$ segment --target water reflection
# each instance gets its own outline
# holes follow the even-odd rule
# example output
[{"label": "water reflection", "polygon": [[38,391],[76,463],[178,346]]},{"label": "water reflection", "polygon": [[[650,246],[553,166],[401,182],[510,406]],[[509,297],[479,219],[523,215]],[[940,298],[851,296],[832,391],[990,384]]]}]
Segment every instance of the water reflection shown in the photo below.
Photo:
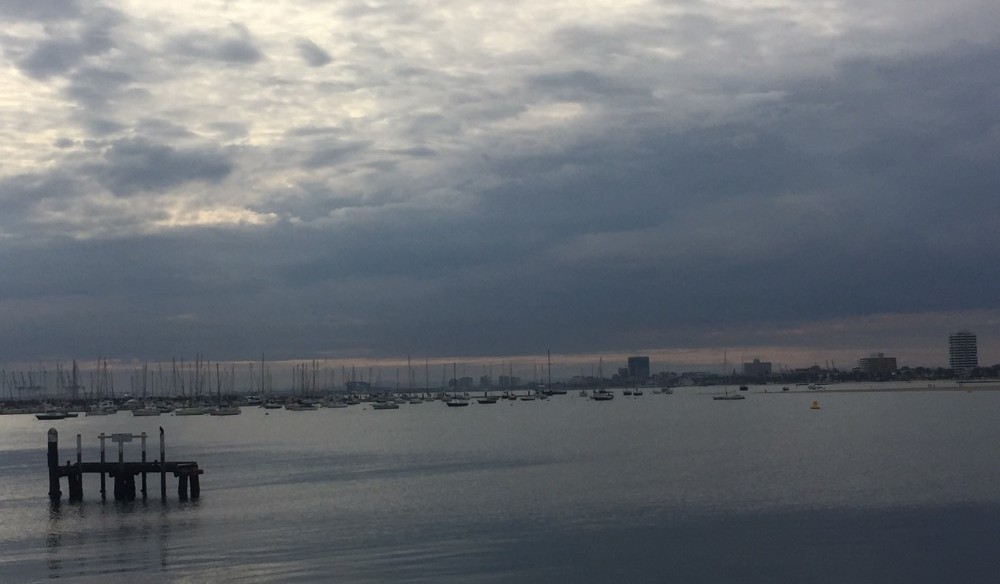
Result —
[{"label": "water reflection", "polygon": [[130,502],[86,502],[69,505],[50,504],[48,526],[45,536],[46,562],[49,577],[88,576],[115,573],[163,571],[171,566],[176,548],[176,533],[185,531],[196,532],[199,526],[198,502],[182,502],[140,501]]}]

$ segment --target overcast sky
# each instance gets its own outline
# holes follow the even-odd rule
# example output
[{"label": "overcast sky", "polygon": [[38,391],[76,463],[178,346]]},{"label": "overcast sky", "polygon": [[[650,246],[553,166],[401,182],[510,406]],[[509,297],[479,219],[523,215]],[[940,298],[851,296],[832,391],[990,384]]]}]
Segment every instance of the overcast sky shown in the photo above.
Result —
[{"label": "overcast sky", "polygon": [[1000,5],[994,0],[884,0],[482,1],[476,0],[212,1],[0,0],[0,362],[67,359],[169,360],[201,353],[212,359],[417,359],[501,359],[507,356],[591,355],[652,354],[654,370],[753,357],[799,367],[834,358],[843,367],[876,350],[899,357],[902,364],[947,365],[946,335],[965,327],[979,334],[981,363],[1000,362]]}]

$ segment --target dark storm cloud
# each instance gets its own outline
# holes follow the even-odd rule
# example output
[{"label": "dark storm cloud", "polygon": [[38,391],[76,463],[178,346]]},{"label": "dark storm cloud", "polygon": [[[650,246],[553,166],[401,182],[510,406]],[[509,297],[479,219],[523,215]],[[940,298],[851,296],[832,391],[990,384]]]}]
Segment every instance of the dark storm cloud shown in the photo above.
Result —
[{"label": "dark storm cloud", "polygon": [[104,151],[102,164],[93,168],[93,172],[108,189],[118,196],[128,196],[141,191],[160,191],[192,181],[218,182],[228,176],[233,167],[228,157],[217,151],[202,149],[180,149],[139,138],[115,140]]},{"label": "dark storm cloud", "polygon": [[322,67],[332,62],[332,57],[321,47],[309,39],[302,38],[298,40],[295,44],[300,55],[310,67]]},{"label": "dark storm cloud", "polygon": [[[224,92],[203,103],[188,92],[207,83],[199,68],[260,63],[263,48],[245,27],[201,31],[156,44],[180,55],[193,86],[164,86],[177,103],[159,103],[157,72],[120,56],[131,37],[75,31],[10,44],[5,53],[35,79],[49,78],[88,135],[63,132],[46,164],[57,170],[2,178],[0,234],[0,264],[16,275],[0,289],[5,326],[0,353],[30,355],[106,342],[101,352],[130,355],[146,351],[165,357],[201,350],[223,358],[278,352],[293,357],[318,352],[453,355],[612,350],[735,342],[794,322],[993,308],[1000,279],[990,267],[1000,260],[998,168],[1000,51],[995,43],[939,49],[857,48],[799,29],[776,13],[742,12],[748,23],[711,6],[703,14],[621,26],[580,19],[533,45],[505,47],[455,56],[452,45],[407,53],[428,31],[407,18],[434,19],[421,8],[351,5],[361,23],[338,42],[336,79],[309,85],[318,72],[304,68],[332,63],[327,51],[296,36],[323,32],[255,29],[268,44],[297,48],[279,74],[247,68],[242,93],[256,110],[215,108]],[[25,234],[59,229],[80,236],[44,242]],[[206,200],[187,199],[190,181],[208,184]],[[401,43],[386,42],[386,24],[398,35]],[[18,338],[37,339],[31,351]]]},{"label": "dark storm cloud", "polygon": [[87,58],[106,53],[115,47],[111,32],[124,21],[122,14],[112,9],[98,9],[89,15],[80,30],[56,28],[48,31],[48,37],[27,47],[11,44],[11,49],[18,67],[23,72],[34,79],[43,80],[55,75],[62,75],[72,70]]},{"label": "dark storm cloud", "polygon": [[91,67],[83,67],[74,72],[69,76],[71,81],[64,91],[67,97],[90,111],[104,109],[113,100],[125,91],[129,91],[133,99],[140,95],[149,96],[147,92],[142,92],[129,88],[133,78],[128,74],[120,71]]},{"label": "dark storm cloud", "polygon": [[112,135],[122,131],[127,127],[123,124],[115,121],[98,115],[89,114],[82,117],[79,122],[89,135],[96,137],[102,137]]},{"label": "dark storm cloud", "polygon": [[[1000,58],[995,47],[964,46],[945,55],[846,62],[831,79],[789,80],[775,88],[787,96],[780,101],[753,106],[725,123],[680,130],[665,121],[647,118],[624,133],[606,129],[546,155],[498,156],[491,169],[500,176],[515,177],[483,193],[480,228],[519,234],[532,233],[540,248],[573,250],[571,258],[541,254],[521,267],[521,309],[536,315],[521,322],[545,322],[570,345],[574,342],[573,315],[587,314],[620,327],[625,336],[648,322],[679,326],[837,317],[896,311],[960,310],[991,307],[1000,278],[981,267],[1000,260],[1000,246],[989,225],[1000,219],[1000,204],[995,194],[1000,172],[990,159],[1000,146],[1000,115],[991,98],[1000,86],[994,69],[983,66]],[[978,232],[976,254],[941,245],[945,232],[964,228]],[[463,291],[462,303],[482,295],[482,306],[502,300],[487,290]],[[560,302],[547,303],[545,288]]]},{"label": "dark storm cloud", "polygon": [[114,44],[105,36],[99,34],[95,36],[75,39],[54,39],[40,43],[18,62],[19,68],[31,77],[38,79],[44,79],[53,75],[63,74],[73,68],[89,55],[98,54],[109,50]]},{"label": "dark storm cloud", "polygon": [[[104,240],[51,239],[44,245],[21,245],[0,247],[0,264],[22,276],[0,289],[0,306],[20,308],[18,314],[6,313],[5,326],[24,340],[21,347],[10,339],[0,341],[0,349],[8,360],[18,355],[76,354],[77,348],[87,346],[88,359],[94,352],[106,355],[159,355],[164,359],[210,348],[214,357],[227,353],[234,358],[257,352],[267,334],[266,326],[281,323],[270,317],[245,320],[251,302],[263,305],[256,295],[273,294],[274,283],[262,281],[256,268],[272,265],[266,257],[263,264],[243,253],[247,245],[264,251],[268,246],[258,237],[245,238],[239,233],[197,229],[164,236],[129,237]],[[243,335],[246,342],[231,337],[232,351],[222,348],[234,331],[232,324],[241,320],[248,323]],[[156,335],[144,335],[144,330],[156,330]]]},{"label": "dark storm cloud", "polygon": [[139,120],[136,124],[136,133],[153,141],[166,142],[174,140],[193,138],[195,134],[185,127],[166,119],[147,118]]},{"label": "dark storm cloud", "polygon": [[207,31],[190,33],[173,39],[169,47],[171,51],[189,57],[224,62],[236,65],[252,65],[262,60],[265,56],[258,47],[248,29],[241,25],[233,24],[226,30]]},{"label": "dark storm cloud", "polygon": [[81,14],[78,0],[0,0],[0,19],[8,20],[53,21],[76,18]]},{"label": "dark storm cloud", "polygon": [[0,226],[10,225],[15,226],[30,219],[30,211],[40,204],[49,199],[69,198],[79,193],[78,183],[60,171],[47,174],[29,174],[17,175],[0,179],[0,202],[4,210],[3,217],[0,221]]}]

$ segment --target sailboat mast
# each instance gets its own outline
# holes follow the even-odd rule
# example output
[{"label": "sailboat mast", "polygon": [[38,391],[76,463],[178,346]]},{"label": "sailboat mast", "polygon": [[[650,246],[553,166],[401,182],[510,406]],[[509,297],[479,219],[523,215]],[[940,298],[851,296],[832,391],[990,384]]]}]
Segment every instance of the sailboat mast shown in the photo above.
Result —
[{"label": "sailboat mast", "polygon": [[551,352],[549,349],[547,352],[547,364],[548,372],[547,389],[551,391],[552,382],[551,369]]}]

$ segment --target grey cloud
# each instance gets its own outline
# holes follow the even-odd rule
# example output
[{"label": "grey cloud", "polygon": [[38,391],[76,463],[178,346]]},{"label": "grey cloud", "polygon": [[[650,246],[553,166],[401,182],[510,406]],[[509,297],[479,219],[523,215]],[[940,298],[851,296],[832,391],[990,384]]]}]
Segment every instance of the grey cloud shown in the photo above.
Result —
[{"label": "grey cloud", "polygon": [[625,96],[633,94],[650,95],[649,89],[638,86],[634,86],[628,81],[624,79],[616,79],[607,75],[586,71],[573,71],[542,74],[529,79],[528,86],[536,93],[540,92],[562,100],[587,101],[593,96],[600,96],[604,98],[611,98]]},{"label": "grey cloud", "polygon": [[[874,60],[844,64],[833,78],[789,82],[778,88],[788,96],[779,102],[757,105],[720,124],[682,129],[643,113],[642,124],[584,135],[548,153],[494,155],[489,172],[508,178],[481,193],[475,219],[482,229],[532,236],[539,249],[578,248],[581,234],[601,234],[610,242],[639,230],[663,234],[645,239],[652,245],[679,246],[689,243],[709,243],[672,254],[669,249],[633,247],[607,257],[599,253],[572,263],[542,254],[523,268],[533,282],[559,277],[560,306],[550,307],[553,321],[579,314],[604,315],[630,332],[647,319],[670,326],[858,315],[882,311],[962,310],[992,306],[988,291],[1000,288],[1000,280],[976,267],[998,260],[998,245],[979,243],[977,258],[939,246],[943,231],[965,225],[987,235],[987,224],[1000,218],[995,186],[1000,183],[1000,170],[987,160],[1000,148],[1000,116],[989,97],[1000,84],[992,70],[981,66],[1000,57],[992,47],[966,47],[943,57]],[[811,199],[815,204],[796,207],[793,201]],[[782,245],[770,240],[773,233],[780,233]],[[620,315],[614,305],[631,307]],[[633,287],[619,285],[623,282],[642,282]]]},{"label": "grey cloud", "polygon": [[311,67],[322,67],[332,62],[332,57],[325,50],[309,39],[298,39],[296,45],[300,55]]},{"label": "grey cloud", "polygon": [[188,57],[225,62],[237,65],[251,65],[263,59],[264,55],[256,45],[249,31],[241,25],[231,25],[227,31],[206,31],[194,32],[175,38],[170,44],[171,50]]},{"label": "grey cloud", "polygon": [[129,88],[132,78],[129,74],[119,71],[93,67],[83,67],[70,74],[70,83],[64,91],[67,97],[91,110],[97,110],[105,108],[109,102],[124,93],[130,93],[134,97],[144,93]]},{"label": "grey cloud", "polygon": [[184,139],[191,138],[195,136],[188,128],[177,124],[169,120],[154,118],[146,118],[138,121],[135,127],[136,133],[155,142],[167,142],[171,140]]},{"label": "grey cloud", "polygon": [[21,51],[16,57],[17,66],[27,75],[36,79],[44,79],[69,72],[89,57],[106,53],[116,46],[111,36],[112,30],[123,22],[124,18],[119,12],[109,9],[99,9],[88,15],[83,27],[80,31],[57,28],[49,31],[49,37],[29,49]]},{"label": "grey cloud", "polygon": [[233,140],[246,137],[249,131],[248,125],[236,122],[216,122],[208,124],[208,127],[221,136],[224,141],[229,140]]},{"label": "grey cloud", "polygon": [[93,168],[93,172],[106,187],[118,196],[127,196],[140,191],[160,191],[192,181],[218,182],[227,177],[234,167],[228,157],[219,152],[205,149],[177,149],[170,146],[136,138],[118,140],[110,144],[103,154],[103,163]]},{"label": "grey cloud", "polygon": [[90,114],[84,116],[80,121],[82,125],[90,135],[101,137],[112,135],[124,130],[126,126],[118,122],[98,115]]},{"label": "grey cloud", "polygon": [[[817,71],[718,72],[678,61],[702,76],[696,84],[677,80],[677,96],[715,104],[709,114],[681,112],[652,89],[674,82],[655,59],[640,56],[654,25],[630,39],[620,32],[569,31],[556,39],[579,55],[615,54],[620,67],[558,66],[559,58],[492,79],[449,80],[434,108],[393,117],[395,135],[366,134],[368,120],[325,122],[322,115],[282,134],[279,146],[225,150],[179,146],[194,139],[182,124],[160,113],[126,128],[109,124],[103,131],[133,130],[146,138],[91,143],[58,156],[99,156],[98,162],[46,176],[22,176],[0,182],[7,226],[29,217],[38,201],[85,194],[92,178],[121,196],[142,196],[156,214],[158,193],[193,181],[218,182],[230,176],[245,151],[312,180],[291,185],[264,174],[272,190],[247,203],[254,211],[284,218],[269,226],[185,229],[170,235],[0,248],[0,265],[19,275],[0,294],[61,317],[33,324],[67,352],[89,343],[97,329],[115,354],[134,355],[135,331],[154,331],[148,351],[168,357],[205,349],[215,357],[370,350],[400,354],[416,349],[434,355],[521,353],[557,347],[563,352],[727,342],[799,320],[850,318],[865,314],[965,310],[993,307],[1000,278],[990,267],[1000,261],[998,169],[1000,114],[995,106],[1000,51],[996,45],[959,45],[946,52],[857,59]],[[601,102],[597,108],[544,129],[499,123],[551,98]],[[391,98],[403,73],[416,84],[438,79],[433,69],[385,64],[370,83]],[[68,65],[81,76],[100,84],[100,69]],[[211,126],[226,136],[247,134],[247,127],[223,124]],[[225,52],[198,37],[202,58]],[[294,74],[273,79],[276,88],[295,89]],[[0,352],[22,352],[15,330]],[[109,121],[94,114],[80,121],[94,126]],[[704,331],[736,330],[722,341]],[[716,22],[693,22],[709,33]],[[756,93],[774,96],[763,100],[741,98]]]},{"label": "grey cloud", "polygon": [[85,43],[75,39],[73,40],[51,40],[41,43],[22,59],[18,63],[20,69],[30,76],[37,79],[44,79],[53,75],[61,74],[72,69],[90,52],[106,50],[112,45],[105,38],[103,43]]},{"label": "grey cloud", "polygon": [[36,21],[54,21],[77,18],[82,13],[78,0],[0,0],[0,19]]},{"label": "grey cloud", "polygon": [[416,146],[410,148],[393,150],[392,153],[416,158],[429,158],[434,157],[439,153],[434,149],[423,146]]},{"label": "grey cloud", "polygon": [[371,145],[366,141],[339,141],[332,143],[325,143],[319,144],[312,148],[304,163],[307,168],[317,168],[337,165],[351,158],[357,154],[367,149]]},{"label": "grey cloud", "polygon": [[27,174],[17,175],[0,179],[0,202],[3,206],[4,212],[0,224],[8,224],[20,228],[20,224],[29,221],[31,212],[36,206],[49,199],[68,198],[79,194],[79,183],[59,171],[46,174]]}]

